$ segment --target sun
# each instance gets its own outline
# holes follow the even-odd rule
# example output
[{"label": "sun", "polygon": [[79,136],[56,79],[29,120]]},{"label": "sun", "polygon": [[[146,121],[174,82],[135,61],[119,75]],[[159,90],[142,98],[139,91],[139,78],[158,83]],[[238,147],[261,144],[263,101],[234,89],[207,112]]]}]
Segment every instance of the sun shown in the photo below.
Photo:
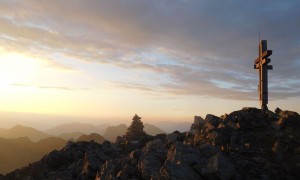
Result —
[{"label": "sun", "polygon": [[26,55],[13,52],[8,52],[2,49],[0,49],[0,87],[1,89],[5,88],[9,88],[14,85],[17,84],[24,84],[29,83],[33,81],[38,77],[38,73],[41,66],[41,64],[38,60]]}]

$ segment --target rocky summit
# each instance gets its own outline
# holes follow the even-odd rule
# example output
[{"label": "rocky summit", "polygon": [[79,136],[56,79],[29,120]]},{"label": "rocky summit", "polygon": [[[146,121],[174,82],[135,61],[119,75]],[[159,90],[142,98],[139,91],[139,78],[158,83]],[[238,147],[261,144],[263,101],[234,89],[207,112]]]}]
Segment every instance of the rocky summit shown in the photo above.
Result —
[{"label": "rocky summit", "polygon": [[[154,137],[143,133],[143,127],[139,117],[135,117],[133,124],[128,130],[126,135],[117,139],[116,144],[105,141],[101,144],[94,142],[69,142],[61,151],[54,151],[44,157],[39,161],[0,177],[0,179],[93,179],[101,180],[112,179],[179,179],[220,179],[224,180],[229,179],[300,179],[300,117],[298,113],[290,111],[283,111],[278,108],[274,112],[268,111],[264,113],[255,108],[245,108],[219,117],[209,114],[204,118],[196,116],[189,132],[180,132],[176,131],[170,134],[159,134]],[[143,135],[135,138],[135,134]]]}]

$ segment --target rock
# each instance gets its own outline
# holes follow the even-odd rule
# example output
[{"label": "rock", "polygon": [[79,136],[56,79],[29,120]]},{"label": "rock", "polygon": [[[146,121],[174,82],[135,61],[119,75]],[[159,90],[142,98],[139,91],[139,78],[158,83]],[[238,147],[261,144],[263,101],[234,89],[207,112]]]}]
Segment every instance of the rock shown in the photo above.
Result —
[{"label": "rock", "polygon": [[192,123],[198,126],[203,126],[205,122],[205,120],[200,116],[194,116],[194,123]]},{"label": "rock", "polygon": [[105,140],[102,144],[102,147],[103,151],[108,152],[112,151],[111,150],[111,145],[110,141]]},{"label": "rock", "polygon": [[178,140],[179,136],[179,135],[175,133],[170,133],[172,134],[168,134],[166,138],[167,145],[168,144],[169,144],[173,143]]},{"label": "rock", "polygon": [[205,144],[199,147],[198,148],[200,152],[205,158],[209,158],[218,153],[219,152],[217,148],[213,146],[208,144]]},{"label": "rock", "polygon": [[254,107],[243,107],[242,110],[243,112],[254,113],[262,113],[261,109],[258,109]]},{"label": "rock", "polygon": [[142,150],[142,152],[139,158],[138,164],[138,168],[141,173],[143,179],[157,179],[159,175],[160,171],[160,167],[163,165],[166,158],[167,152],[165,145],[163,144],[161,140],[157,139],[147,143],[145,147]]},{"label": "rock", "polygon": [[137,169],[133,166],[129,164],[126,164],[124,168],[120,171],[118,172],[117,177],[118,180],[136,179],[139,179],[139,176],[137,175],[138,173]]},{"label": "rock", "polygon": [[205,118],[205,123],[211,124],[213,127],[218,127],[219,123],[221,119],[218,117],[211,114],[207,114]]},{"label": "rock", "polygon": [[128,153],[137,149],[141,147],[142,144],[136,143],[133,141],[126,141],[124,148],[124,150]]},{"label": "rock", "polygon": [[275,112],[277,115],[281,115],[279,114],[283,111],[281,109],[277,107],[275,110]]},{"label": "rock", "polygon": [[167,156],[167,160],[175,164],[185,164],[192,165],[199,164],[201,165],[205,163],[206,159],[207,158],[203,156],[199,150],[193,147],[188,145],[184,145],[184,144],[180,142],[176,142],[176,143],[172,145],[168,152]]},{"label": "rock", "polygon": [[233,164],[223,155],[221,154],[217,154],[210,158],[209,160],[206,168],[202,170],[202,174],[208,178],[213,179],[217,178],[218,179],[224,180],[231,179],[234,177],[235,171]]},{"label": "rock", "polygon": [[126,137],[124,136],[118,136],[116,140],[116,143],[119,144],[124,144],[126,141]]},{"label": "rock", "polygon": [[154,136],[154,139],[159,139],[163,141],[164,142],[167,136],[167,135],[163,133],[164,134],[156,134],[158,135]]},{"label": "rock", "polygon": [[154,139],[156,140],[149,141],[145,146],[143,149],[144,152],[156,152],[160,153],[165,152],[166,148],[162,141],[159,139]]},{"label": "rock", "polygon": [[189,131],[190,133],[195,134],[201,130],[205,123],[205,121],[202,117],[198,116],[195,116],[194,118],[194,122],[191,126],[190,130]]},{"label": "rock", "polygon": [[160,177],[157,179],[165,179],[180,180],[184,179],[195,180],[199,180],[203,179],[193,168],[186,164],[175,164],[169,161],[166,161],[164,165],[161,169],[160,172]]},{"label": "rock", "polygon": [[280,119],[274,122],[272,122],[272,128],[275,130],[280,130],[284,127],[285,123],[285,118],[280,118]]},{"label": "rock", "polygon": [[133,166],[131,164],[130,160],[127,158],[124,158],[120,159],[116,159],[107,161],[106,163],[102,165],[100,169],[99,169],[95,179],[98,180],[102,180],[111,179],[115,180],[120,179],[124,180],[134,178],[140,179],[141,178],[137,175],[138,173],[137,169]]},{"label": "rock", "polygon": [[86,153],[85,151],[85,156],[83,161],[83,165],[82,174],[86,175],[87,177],[94,178],[96,172],[102,163],[102,160],[103,156],[101,157],[99,157],[92,152],[91,151],[87,151]]}]

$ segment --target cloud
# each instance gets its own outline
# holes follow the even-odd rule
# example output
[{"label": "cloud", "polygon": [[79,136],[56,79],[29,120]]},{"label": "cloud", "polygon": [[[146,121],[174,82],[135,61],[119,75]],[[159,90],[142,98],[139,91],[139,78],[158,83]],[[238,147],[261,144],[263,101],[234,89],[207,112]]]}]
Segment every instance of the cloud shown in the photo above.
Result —
[{"label": "cloud", "polygon": [[[2,0],[0,4],[0,45],[12,50],[28,52],[42,56],[46,54],[48,59],[55,59],[57,54],[76,60],[109,64],[134,71],[147,71],[169,79],[169,83],[161,83],[153,84],[125,82],[119,87],[147,91],[166,92],[176,94],[208,96],[227,99],[240,99],[249,100],[256,99],[258,75],[253,68],[253,62],[257,55],[258,32],[261,32],[262,38],[268,39],[269,48],[273,50],[272,62],[274,69],[269,78],[273,98],[280,99],[290,97],[300,96],[299,87],[300,81],[299,66],[300,48],[299,19],[300,13],[298,9],[300,2],[295,0],[284,2],[279,0],[227,1],[201,1],[191,0],[187,1],[179,0],[170,2],[166,0],[125,0],[121,1],[115,0],[106,1],[92,0],[82,1],[76,0],[54,1],[40,1],[36,0],[18,1]],[[58,67],[63,64],[52,64]]]}]

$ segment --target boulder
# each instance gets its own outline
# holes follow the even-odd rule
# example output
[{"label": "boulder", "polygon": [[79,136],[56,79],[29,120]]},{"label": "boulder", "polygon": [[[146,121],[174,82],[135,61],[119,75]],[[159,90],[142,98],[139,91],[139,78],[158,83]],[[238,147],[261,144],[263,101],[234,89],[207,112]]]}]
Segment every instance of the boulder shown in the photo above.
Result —
[{"label": "boulder", "polygon": [[234,165],[230,162],[228,158],[221,154],[216,154],[208,160],[207,167],[202,170],[202,174],[206,177],[210,179],[219,179],[224,180],[231,179],[233,178],[235,174],[235,170]]},{"label": "boulder", "polygon": [[176,143],[172,145],[170,149],[168,150],[167,159],[169,161],[175,164],[182,164],[193,165],[198,164],[202,165],[205,163],[206,159],[207,158],[203,156],[199,150],[191,146],[183,144],[182,142],[176,142]]},{"label": "boulder", "polygon": [[158,139],[148,142],[142,150],[141,154],[139,157],[138,164],[138,168],[141,173],[142,178],[145,179],[157,179],[159,175],[160,171],[160,167],[164,164],[165,158],[166,160],[167,151],[165,146],[160,139]]},{"label": "boulder", "polygon": [[194,118],[194,122],[191,126],[190,130],[189,131],[190,133],[195,134],[201,130],[205,123],[205,120],[200,116],[195,116]]},{"label": "boulder", "polygon": [[277,107],[275,110],[275,112],[277,115],[281,115],[279,114],[283,111],[281,109]]},{"label": "boulder", "polygon": [[273,129],[278,131],[279,130],[283,129],[284,125],[285,125],[286,119],[285,118],[281,118],[276,121],[272,122],[272,127]]},{"label": "boulder", "polygon": [[180,180],[184,179],[193,180],[202,180],[203,178],[190,166],[186,164],[176,164],[169,161],[166,161],[164,165],[160,170],[160,175],[158,179],[165,179]]},{"label": "boulder", "polygon": [[119,144],[124,144],[126,141],[126,137],[124,136],[118,136],[116,139],[116,143]]},{"label": "boulder", "polygon": [[211,114],[207,114],[205,118],[205,123],[207,123],[213,126],[214,127],[218,127],[219,123],[221,119],[221,118],[218,117]]},{"label": "boulder", "polygon": [[95,179],[98,180],[102,180],[111,179],[116,180],[136,179],[142,179],[138,176],[138,172],[136,168],[132,165],[130,160],[127,158],[123,158],[119,159],[115,159],[107,161],[106,163],[102,165],[100,169],[98,171]]},{"label": "boulder", "polygon": [[168,144],[169,144],[173,143],[178,140],[179,136],[177,133],[170,133],[172,134],[168,134],[166,138],[167,145]]}]

